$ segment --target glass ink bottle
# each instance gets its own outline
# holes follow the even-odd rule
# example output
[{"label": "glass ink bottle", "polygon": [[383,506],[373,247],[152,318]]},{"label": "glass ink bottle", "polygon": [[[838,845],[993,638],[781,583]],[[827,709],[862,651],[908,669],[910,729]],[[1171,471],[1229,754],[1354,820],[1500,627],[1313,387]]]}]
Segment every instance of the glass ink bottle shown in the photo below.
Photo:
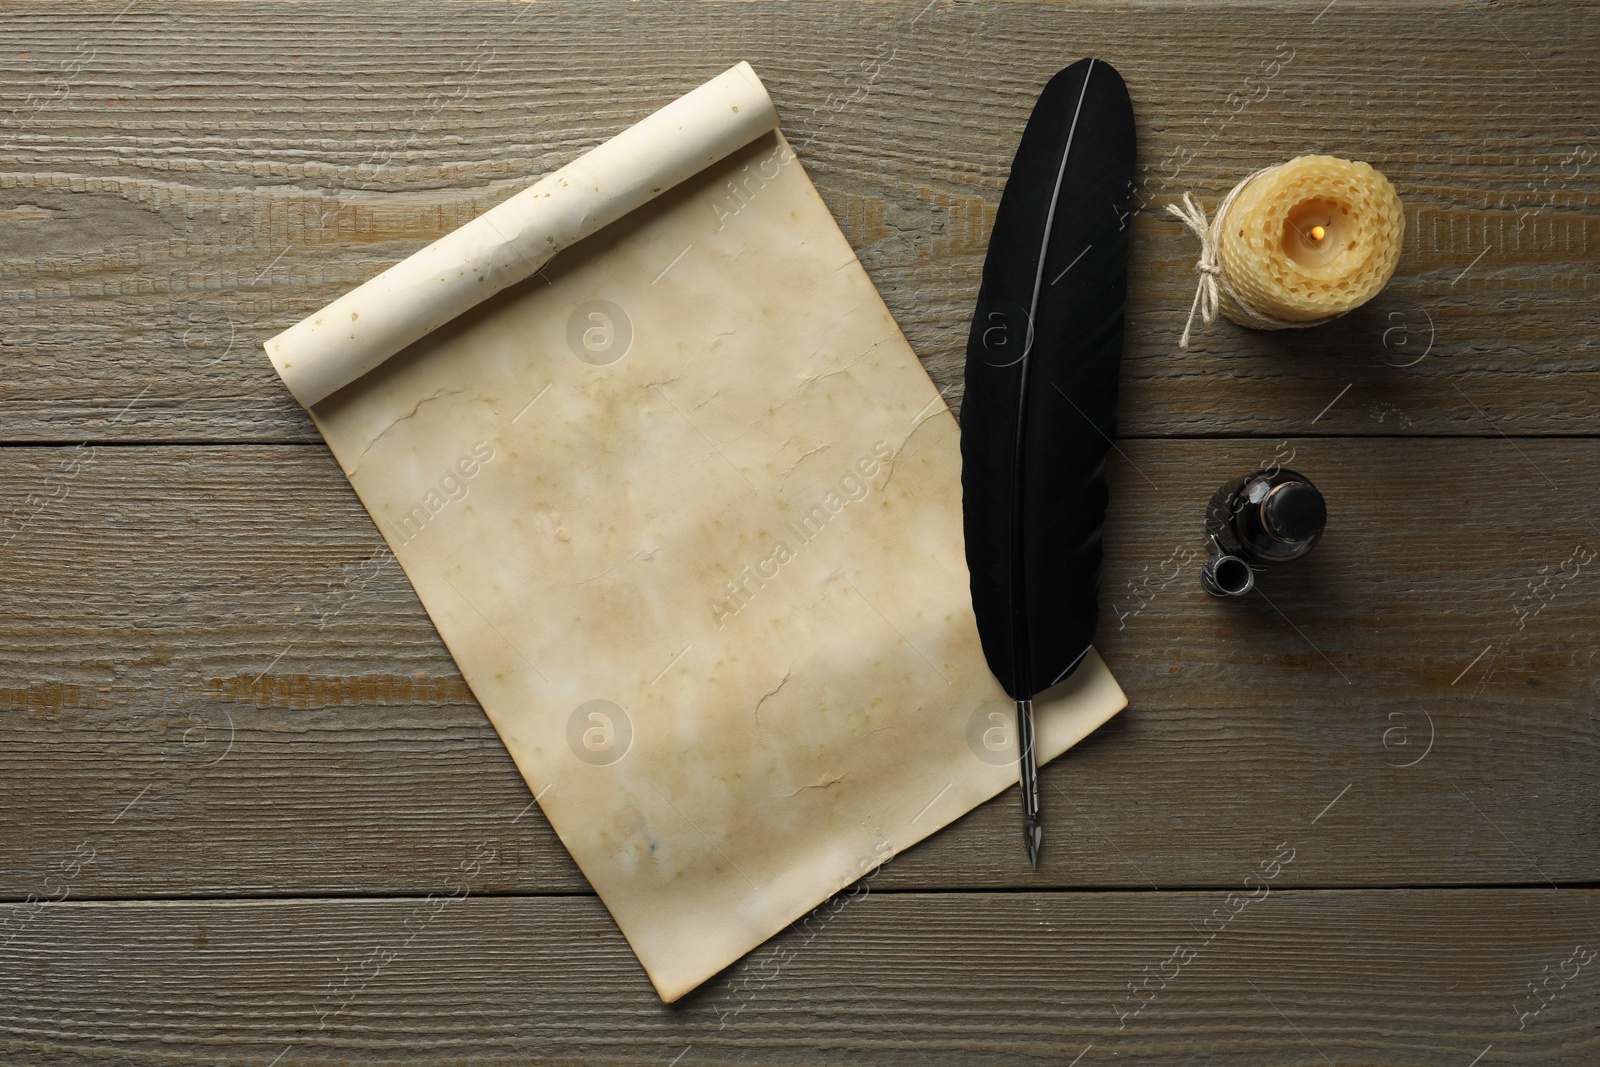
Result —
[{"label": "glass ink bottle", "polygon": [[1326,522],[1326,503],[1321,493],[1306,477],[1284,467],[1257,471],[1234,479],[1217,489],[1206,511],[1205,528],[1210,552],[1201,572],[1201,585],[1215,596],[1241,596],[1253,588],[1255,570],[1259,565],[1292,561],[1306,555],[1322,537]]}]

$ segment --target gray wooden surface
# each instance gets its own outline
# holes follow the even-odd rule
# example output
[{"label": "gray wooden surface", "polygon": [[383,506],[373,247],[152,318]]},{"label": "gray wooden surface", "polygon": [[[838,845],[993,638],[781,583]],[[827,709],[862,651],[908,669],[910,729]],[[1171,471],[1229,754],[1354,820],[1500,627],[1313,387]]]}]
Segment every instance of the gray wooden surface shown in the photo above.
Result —
[{"label": "gray wooden surface", "polygon": [[[576,5],[132,4],[11,5],[0,24],[0,835],[0,1061],[7,1064],[716,1063],[1592,1064],[1600,1059],[1600,689],[1598,511],[1596,236],[1600,238],[1600,8],[1591,3],[1017,4]],[[1118,65],[1135,98],[1142,166],[1100,644],[1131,709],[1042,773],[1050,841],[1037,875],[1020,862],[1013,791],[874,874],[865,895],[784,934],[676,1006],[664,1006],[542,817],[369,518],[258,347],[262,339],[740,58],[763,75],[799,155],[938,385],[955,386],[993,206],[1033,96],[1053,70],[1086,53]],[[1247,171],[1310,150],[1368,158],[1400,187],[1409,228],[1399,275],[1368,308],[1316,331],[1253,335],[1219,321],[1178,353],[1196,249],[1163,207],[1188,188],[1210,203]],[[1277,459],[1317,479],[1334,515],[1325,544],[1239,605],[1211,602],[1194,583],[1199,513],[1216,483]]]}]

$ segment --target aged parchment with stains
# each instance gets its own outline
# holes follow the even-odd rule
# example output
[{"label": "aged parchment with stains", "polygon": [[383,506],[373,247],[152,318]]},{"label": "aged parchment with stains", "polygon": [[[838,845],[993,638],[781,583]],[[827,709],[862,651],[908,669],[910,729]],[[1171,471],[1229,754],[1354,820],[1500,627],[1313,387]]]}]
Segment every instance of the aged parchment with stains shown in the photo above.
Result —
[{"label": "aged parchment with stains", "polygon": [[[664,1001],[674,1001],[852,881],[1017,781],[1012,707],[986,667],[972,618],[962,544],[957,425],[776,126],[770,98],[744,63],[269,342],[268,353],[315,421],[391,547],[550,821],[620,926]],[[1036,702],[1040,759],[1054,758],[1122,708],[1126,698],[1094,652],[1074,677]],[[1027,863],[1020,842],[1009,835],[994,846]]]}]

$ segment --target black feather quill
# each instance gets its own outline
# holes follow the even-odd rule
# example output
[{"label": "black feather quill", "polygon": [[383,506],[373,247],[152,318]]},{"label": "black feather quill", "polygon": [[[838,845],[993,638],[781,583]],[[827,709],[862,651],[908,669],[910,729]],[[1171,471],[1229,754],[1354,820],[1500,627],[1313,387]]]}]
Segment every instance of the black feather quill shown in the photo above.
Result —
[{"label": "black feather quill", "polygon": [[964,527],[975,617],[988,665],[1018,706],[1027,845],[1036,866],[1040,837],[1031,705],[1032,697],[1069,676],[1087,654],[1096,624],[1102,529],[1108,496],[1103,467],[1116,430],[1115,406],[1122,346],[1135,139],[1131,104],[1122,79],[1109,64],[1087,58],[1055,74],[1043,91],[1024,130],[997,212],[968,343],[961,425]]}]

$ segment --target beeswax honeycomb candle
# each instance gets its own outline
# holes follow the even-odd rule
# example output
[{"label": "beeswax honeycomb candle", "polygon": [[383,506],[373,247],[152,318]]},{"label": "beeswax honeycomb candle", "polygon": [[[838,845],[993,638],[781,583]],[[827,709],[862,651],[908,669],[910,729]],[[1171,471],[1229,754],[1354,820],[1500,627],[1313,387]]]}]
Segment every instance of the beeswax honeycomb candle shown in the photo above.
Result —
[{"label": "beeswax honeycomb candle", "polygon": [[1245,326],[1275,325],[1262,319],[1276,319],[1288,324],[1314,324],[1345,313],[1372,299],[1392,277],[1398,262],[1404,226],[1400,201],[1390,181],[1368,164],[1330,156],[1305,155],[1258,174],[1243,187],[1217,221],[1218,258],[1226,279],[1219,308],[1230,319]]},{"label": "beeswax honeycomb candle", "polygon": [[1187,348],[1196,314],[1207,324],[1220,312],[1239,325],[1272,330],[1311,326],[1331,320],[1372,299],[1387,283],[1397,267],[1404,227],[1401,203],[1391,183],[1369,164],[1327,156],[1307,155],[1251,174],[1228,192],[1211,221],[1190,192],[1167,210],[1200,238],[1199,283],[1178,347]]}]

